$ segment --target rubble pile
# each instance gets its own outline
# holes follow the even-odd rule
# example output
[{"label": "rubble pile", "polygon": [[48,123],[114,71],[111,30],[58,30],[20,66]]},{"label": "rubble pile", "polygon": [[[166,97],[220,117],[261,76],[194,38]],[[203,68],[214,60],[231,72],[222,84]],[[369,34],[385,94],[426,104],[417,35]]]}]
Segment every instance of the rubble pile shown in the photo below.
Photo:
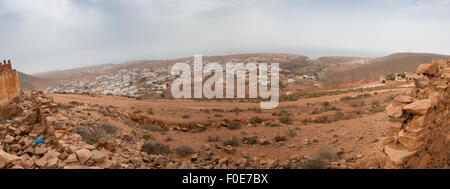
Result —
[{"label": "rubble pile", "polygon": [[379,141],[378,148],[382,155],[378,160],[378,164],[370,163],[365,166],[372,168],[443,168],[450,165],[450,130],[449,109],[450,103],[449,94],[450,90],[448,83],[450,80],[450,61],[436,59],[430,64],[422,64],[417,69],[417,73],[421,76],[415,79],[415,88],[408,89],[405,95],[396,97],[394,102],[386,108],[386,113],[390,117],[389,136]]},{"label": "rubble pile", "polygon": [[80,168],[97,166],[100,168],[112,168],[114,165],[109,158],[107,150],[97,145],[89,145],[82,141],[81,136],[72,132],[73,125],[68,118],[58,114],[58,109],[52,98],[45,96],[41,91],[33,91],[29,100],[26,96],[20,100],[11,101],[8,106],[16,105],[14,106],[21,109],[20,114],[0,125],[0,168],[23,168],[27,169],[38,168]]}]

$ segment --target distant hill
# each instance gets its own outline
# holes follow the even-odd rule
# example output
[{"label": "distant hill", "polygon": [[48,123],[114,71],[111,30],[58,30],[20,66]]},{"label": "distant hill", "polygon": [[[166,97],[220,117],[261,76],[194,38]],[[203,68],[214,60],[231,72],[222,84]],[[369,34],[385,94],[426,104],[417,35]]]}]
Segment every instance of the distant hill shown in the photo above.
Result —
[{"label": "distant hill", "polygon": [[[180,62],[193,61],[193,57],[183,57],[185,58],[180,58],[165,60],[136,60],[128,61],[123,63],[115,64],[103,64],[91,66],[77,68],[65,70],[59,70],[32,74],[40,78],[44,78],[52,80],[58,80],[58,82],[66,82],[75,80],[86,79],[92,79],[100,75],[112,73],[122,69],[140,69],[152,67],[161,67],[170,66],[176,62]],[[214,61],[223,61],[235,59],[244,60],[243,62],[249,61],[253,58],[258,58],[265,61],[261,62],[278,62],[282,68],[296,66],[300,64],[304,63],[307,57],[300,55],[280,53],[256,53],[252,54],[238,54],[219,56],[203,56],[203,63]],[[288,59],[291,61],[285,62],[281,62],[280,59]]]},{"label": "distant hill", "polygon": [[43,90],[48,87],[55,83],[55,81],[50,79],[42,78],[34,76],[29,75],[21,72],[17,72],[19,73],[19,78],[22,90],[31,90],[36,89]]},{"label": "distant hill", "polygon": [[373,80],[377,80],[381,76],[391,73],[415,72],[417,67],[421,64],[428,63],[433,59],[438,58],[445,59],[449,59],[450,57],[449,55],[445,55],[425,53],[398,53],[390,55],[384,57],[372,59],[369,64],[363,65],[353,69],[341,71],[331,72],[328,73],[323,77],[327,80],[339,82],[354,82],[366,79]]}]

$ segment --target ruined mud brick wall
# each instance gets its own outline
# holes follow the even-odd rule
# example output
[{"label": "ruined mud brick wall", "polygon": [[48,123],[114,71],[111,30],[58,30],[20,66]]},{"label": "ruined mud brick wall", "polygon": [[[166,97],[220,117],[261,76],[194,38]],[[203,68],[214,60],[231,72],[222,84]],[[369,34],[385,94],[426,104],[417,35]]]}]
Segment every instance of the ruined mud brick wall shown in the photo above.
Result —
[{"label": "ruined mud brick wall", "polygon": [[450,60],[440,60],[436,59],[430,64],[423,64],[418,67],[416,72],[421,76],[414,80],[415,87],[407,90],[405,95],[401,95],[395,98],[394,102],[386,108],[386,113],[390,117],[390,121],[388,137],[381,140],[378,145],[378,149],[384,158],[379,168],[442,168],[448,165],[450,160],[449,156],[450,146],[450,127],[449,114],[450,104],[448,83],[450,80]]},{"label": "ruined mud brick wall", "polygon": [[4,61],[3,60],[3,65],[0,61],[0,107],[3,103],[4,104],[15,97],[19,96],[19,95],[21,91],[19,79],[19,75],[17,71],[12,69],[11,63],[8,59],[8,62]]}]

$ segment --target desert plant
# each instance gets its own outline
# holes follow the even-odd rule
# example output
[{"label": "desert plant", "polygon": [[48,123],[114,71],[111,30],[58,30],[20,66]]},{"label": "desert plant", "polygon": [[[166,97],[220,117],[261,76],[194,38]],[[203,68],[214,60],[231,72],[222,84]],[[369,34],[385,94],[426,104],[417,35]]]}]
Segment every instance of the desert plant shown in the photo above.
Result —
[{"label": "desert plant", "polygon": [[142,144],[141,150],[142,152],[146,152],[147,154],[162,155],[171,153],[170,150],[170,148],[166,145],[160,143],[156,141],[152,141],[147,143],[146,142],[143,146]]},{"label": "desert plant", "polygon": [[79,106],[84,105],[84,103],[83,102],[71,101],[69,103],[70,105]]},{"label": "desert plant", "polygon": [[297,132],[295,130],[291,129],[287,131],[286,130],[286,134],[291,137],[293,137],[298,136]]},{"label": "desert plant", "polygon": [[243,137],[241,140],[242,142],[248,144],[253,144],[251,145],[256,144],[258,143],[257,136],[252,136],[250,137]]},{"label": "desert plant", "polygon": [[232,109],[231,112],[235,113],[237,115],[242,111],[238,108],[240,107],[236,107]]},{"label": "desert plant", "polygon": [[331,103],[327,101],[326,101],[322,103],[322,106],[326,107],[331,106]]},{"label": "desert plant", "polygon": [[200,133],[205,131],[207,129],[204,127],[196,127],[190,130],[192,131],[189,132],[194,133]]},{"label": "desert plant", "polygon": [[256,126],[254,125],[261,124],[263,122],[261,118],[257,117],[254,117],[250,119],[249,121],[252,125]]},{"label": "desert plant", "polygon": [[230,130],[235,130],[240,129],[241,126],[239,122],[235,121],[232,121],[227,124],[227,128]]},{"label": "desert plant", "polygon": [[290,117],[286,116],[283,116],[279,118],[280,123],[286,124],[290,124],[292,121]]},{"label": "desert plant", "polygon": [[190,146],[185,144],[182,144],[175,149],[178,156],[180,157],[184,157],[188,155],[193,154],[197,151],[196,150]]},{"label": "desert plant", "polygon": [[220,141],[220,140],[219,136],[208,136],[208,137],[207,141],[210,142],[216,142]]},{"label": "desert plant", "polygon": [[104,122],[101,126],[101,129],[108,133],[109,134],[114,134],[116,133],[118,129],[116,128],[118,127],[110,123],[106,122],[105,124]]},{"label": "desert plant", "polygon": [[365,105],[365,102],[361,100],[357,101],[354,101],[349,103],[349,106],[352,107],[361,107]]},{"label": "desert plant", "polygon": [[226,146],[230,145],[231,146],[239,146],[240,142],[239,144],[239,138],[235,136],[233,136],[233,137],[224,141],[223,142],[224,145]]},{"label": "desert plant", "polygon": [[225,112],[223,109],[215,109],[211,110],[214,112],[218,112],[222,113]]},{"label": "desert plant", "polygon": [[147,135],[143,135],[142,138],[145,140],[155,139],[150,135],[146,134]]},{"label": "desert plant", "polygon": [[84,128],[80,127],[80,128],[75,129],[75,132],[81,136],[83,140],[84,141],[89,144],[93,144],[97,143],[100,138],[104,138],[107,139],[111,137],[103,130],[99,129],[92,129]]},{"label": "desert plant", "polygon": [[155,124],[150,124],[148,125],[139,125],[138,128],[143,129],[148,131],[157,132],[164,133],[169,130],[168,129],[168,128],[161,126],[159,126]]},{"label": "desert plant", "polygon": [[323,160],[335,161],[337,158],[337,154],[332,152],[329,148],[323,147],[321,147],[314,157],[305,161],[301,162],[300,167],[300,168],[305,169],[325,169],[326,167],[326,161]]},{"label": "desert plant", "polygon": [[391,73],[392,74],[389,74],[386,76],[386,80],[391,80],[391,81],[395,80],[395,75]]},{"label": "desert plant", "polygon": [[282,136],[278,135],[274,137],[275,142],[287,141],[287,137],[286,136]]},{"label": "desert plant", "polygon": [[384,112],[385,111],[385,107],[383,106],[377,106],[373,108],[370,110],[370,113],[375,114],[375,113]]},{"label": "desert plant", "polygon": [[375,100],[371,102],[371,106],[372,105],[376,106],[380,104],[379,101]]}]

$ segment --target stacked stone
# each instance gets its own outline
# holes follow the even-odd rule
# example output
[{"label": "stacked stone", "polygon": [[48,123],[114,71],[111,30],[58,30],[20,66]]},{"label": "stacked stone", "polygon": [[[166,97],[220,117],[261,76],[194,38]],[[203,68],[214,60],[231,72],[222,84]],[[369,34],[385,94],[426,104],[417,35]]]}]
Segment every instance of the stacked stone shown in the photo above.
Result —
[{"label": "stacked stone", "polygon": [[389,137],[380,140],[378,148],[383,154],[386,160],[382,162],[381,168],[442,168],[446,166],[449,160],[450,142],[450,133],[449,108],[450,104],[449,95],[450,89],[447,84],[450,80],[450,59],[447,61],[439,59],[434,59],[431,64],[422,64],[417,69],[417,73],[421,76],[414,80],[415,84],[415,89],[408,89],[405,95],[398,96],[386,109],[386,113],[390,118],[389,133]]}]

